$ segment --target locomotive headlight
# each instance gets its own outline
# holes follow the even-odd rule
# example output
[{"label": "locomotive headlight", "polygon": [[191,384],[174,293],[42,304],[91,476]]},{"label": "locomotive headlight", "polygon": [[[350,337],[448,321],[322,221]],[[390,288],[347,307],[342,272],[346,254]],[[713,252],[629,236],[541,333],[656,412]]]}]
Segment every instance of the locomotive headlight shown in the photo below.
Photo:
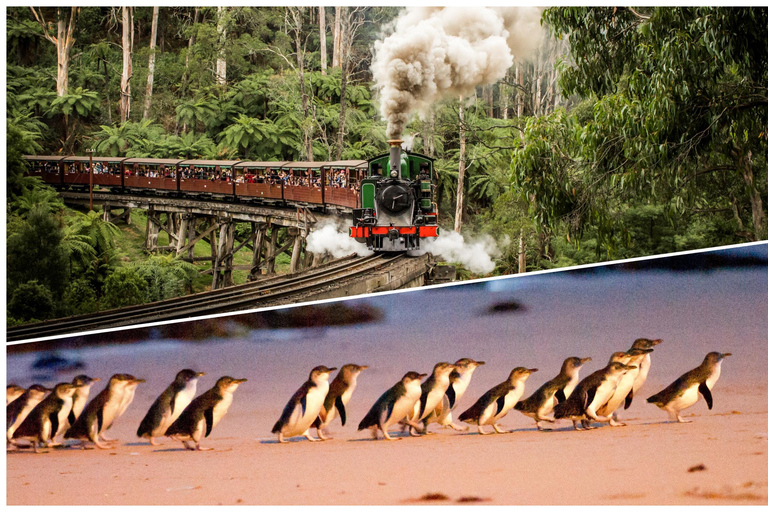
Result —
[{"label": "locomotive headlight", "polygon": [[396,170],[392,170],[390,173],[390,177],[395,178],[399,177],[398,176],[398,172]]}]

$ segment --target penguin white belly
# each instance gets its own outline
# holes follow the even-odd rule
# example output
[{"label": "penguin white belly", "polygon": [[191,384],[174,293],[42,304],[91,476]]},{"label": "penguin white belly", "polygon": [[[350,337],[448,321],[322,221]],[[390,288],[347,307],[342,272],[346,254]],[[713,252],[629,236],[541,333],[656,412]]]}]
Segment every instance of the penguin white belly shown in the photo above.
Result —
[{"label": "penguin white belly", "polygon": [[709,378],[705,381],[707,386],[711,391],[718,380],[721,372],[721,368],[722,360],[714,366],[713,371]]},{"label": "penguin white belly", "polygon": [[51,432],[50,440],[53,441],[58,435],[63,434],[65,430],[68,426],[68,417],[70,412],[72,408],[72,399],[70,398],[64,400],[64,403],[59,411],[57,415],[58,423],[58,427],[56,432]]},{"label": "penguin white belly", "polygon": [[10,439],[12,438],[13,434],[18,428],[24,420],[39,402],[27,403],[22,410],[18,415],[13,423],[9,426],[7,426],[7,438]]},{"label": "penguin white belly", "polygon": [[329,388],[318,385],[308,391],[305,400],[306,406],[303,412],[300,404],[296,405],[288,423],[283,426],[282,434],[286,437],[290,437],[303,434],[312,424],[318,416]]},{"label": "penguin white belly", "polygon": [[196,392],[196,383],[192,386],[187,386],[177,394],[174,403],[173,413],[168,416],[168,422],[165,426],[165,430],[180,416],[183,411],[191,402]]},{"label": "penguin white belly", "polygon": [[650,354],[646,354],[642,361],[641,360],[639,371],[633,383],[633,390],[636,392],[643,385],[647,378],[651,365],[651,361]]},{"label": "penguin white belly", "polygon": [[616,411],[624,402],[627,396],[632,389],[635,380],[639,371],[636,369],[634,370],[630,370],[621,377],[613,394],[605,405],[601,409],[601,414],[609,415]]},{"label": "penguin white belly", "polygon": [[77,419],[84,409],[88,399],[88,395],[78,395],[73,401],[72,407],[72,411]]},{"label": "penguin white belly", "polygon": [[213,408],[213,424],[211,428],[215,427],[226,413],[231,404],[233,400],[233,394],[224,392],[222,400],[215,404]]},{"label": "penguin white belly", "polygon": [[126,391],[124,395],[118,412],[115,418],[119,417],[126,411],[128,407],[132,402],[135,395],[136,389],[135,387],[131,389]]},{"label": "penguin white belly", "polygon": [[347,389],[343,392],[341,396],[342,402],[345,406],[348,404],[354,391],[356,387],[356,377],[349,385]]},{"label": "penguin white belly", "polygon": [[418,401],[418,396],[413,396],[405,395],[397,400],[393,406],[391,415],[383,423],[385,429],[392,425],[397,423],[406,418],[410,414],[414,414],[414,406]]},{"label": "penguin white belly", "polygon": [[690,407],[696,403],[699,399],[698,386],[691,386],[690,388],[686,389],[684,393],[670,403],[669,406],[679,411]]},{"label": "penguin white belly", "polygon": [[110,427],[114,421],[119,415],[120,408],[121,404],[120,400],[108,400],[104,406],[102,414],[103,421],[101,431],[103,431]]},{"label": "penguin white belly", "polygon": [[548,416],[553,412],[555,404],[555,399],[554,394],[547,399],[538,410],[536,413],[524,413],[527,415],[532,417],[538,414],[539,417]]},{"label": "penguin white belly", "polygon": [[442,400],[445,395],[446,388],[439,388],[437,389],[433,389],[427,396],[427,402],[426,400],[425,410],[421,412],[421,415],[424,416],[426,411],[427,414],[432,412]]},{"label": "penguin white belly", "polygon": [[606,380],[601,383],[596,390],[594,397],[591,403],[587,405],[587,409],[595,413],[610,399],[616,388],[616,381],[610,380]]},{"label": "penguin white belly", "polygon": [[[197,443],[205,436],[206,426],[205,419],[203,418],[196,424],[195,428],[190,437]],[[179,439],[183,439],[183,437],[179,437]],[[215,407],[214,410],[215,412]]]},{"label": "penguin white belly", "polygon": [[576,373],[573,378],[570,379],[563,390],[564,395],[566,399],[569,398],[576,386],[577,386],[579,378],[578,377],[578,373]]}]

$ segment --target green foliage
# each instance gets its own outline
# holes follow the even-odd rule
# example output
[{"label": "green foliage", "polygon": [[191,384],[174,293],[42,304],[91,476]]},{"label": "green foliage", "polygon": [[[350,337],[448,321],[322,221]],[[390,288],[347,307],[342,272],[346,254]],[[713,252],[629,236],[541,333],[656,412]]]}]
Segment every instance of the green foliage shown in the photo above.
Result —
[{"label": "green foliage", "polygon": [[94,313],[99,310],[98,298],[88,279],[76,279],[70,283],[65,292],[62,301],[63,305],[68,309],[67,315],[78,315]]},{"label": "green foliage", "polygon": [[148,286],[147,282],[139,273],[135,267],[124,267],[116,269],[106,280],[104,287],[104,301],[106,308],[117,308],[140,304],[146,302]]},{"label": "green foliage", "polygon": [[52,316],[54,309],[54,300],[50,290],[35,279],[17,286],[10,296],[8,304],[8,314],[17,320],[30,321],[37,321],[44,320]]},{"label": "green foliage", "polygon": [[69,90],[67,94],[57,97],[52,101],[48,110],[49,115],[58,114],[70,115],[75,114],[84,117],[88,117],[98,110],[99,106],[99,97],[97,92],[86,90],[81,87],[77,87]]},{"label": "green foliage", "polygon": [[193,265],[171,255],[152,255],[147,260],[136,265],[135,272],[147,283],[146,297],[145,302],[152,302],[180,296],[191,286],[192,280],[196,275],[196,271]]}]

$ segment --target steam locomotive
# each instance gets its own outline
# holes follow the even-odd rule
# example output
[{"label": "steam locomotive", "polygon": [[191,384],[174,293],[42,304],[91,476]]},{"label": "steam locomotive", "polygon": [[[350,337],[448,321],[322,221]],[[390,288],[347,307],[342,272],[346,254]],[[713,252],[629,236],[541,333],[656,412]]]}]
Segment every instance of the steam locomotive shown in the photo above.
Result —
[{"label": "steam locomotive", "polygon": [[368,160],[368,175],[361,180],[359,208],[353,209],[353,225],[350,229],[350,236],[359,242],[366,244],[369,249],[378,252],[399,252],[420,249],[422,239],[436,237],[440,234],[437,222],[437,205],[433,200],[434,184],[434,175],[433,159],[426,156],[401,150],[402,140],[389,140],[390,152]]}]

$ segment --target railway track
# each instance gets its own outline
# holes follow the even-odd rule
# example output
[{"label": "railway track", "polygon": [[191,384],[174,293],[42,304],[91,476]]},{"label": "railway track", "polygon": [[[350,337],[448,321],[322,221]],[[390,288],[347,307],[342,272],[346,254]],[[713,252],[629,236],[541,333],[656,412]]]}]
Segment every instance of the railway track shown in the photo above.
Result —
[{"label": "railway track", "polygon": [[253,308],[266,304],[292,303],[292,299],[305,296],[339,281],[345,280],[377,269],[405,257],[401,254],[396,256],[384,255],[375,255],[364,257],[351,256],[292,275],[275,277],[222,289],[140,305],[14,327],[7,329],[7,341],[29,341],[54,336],[84,332],[92,330],[143,324]]}]

